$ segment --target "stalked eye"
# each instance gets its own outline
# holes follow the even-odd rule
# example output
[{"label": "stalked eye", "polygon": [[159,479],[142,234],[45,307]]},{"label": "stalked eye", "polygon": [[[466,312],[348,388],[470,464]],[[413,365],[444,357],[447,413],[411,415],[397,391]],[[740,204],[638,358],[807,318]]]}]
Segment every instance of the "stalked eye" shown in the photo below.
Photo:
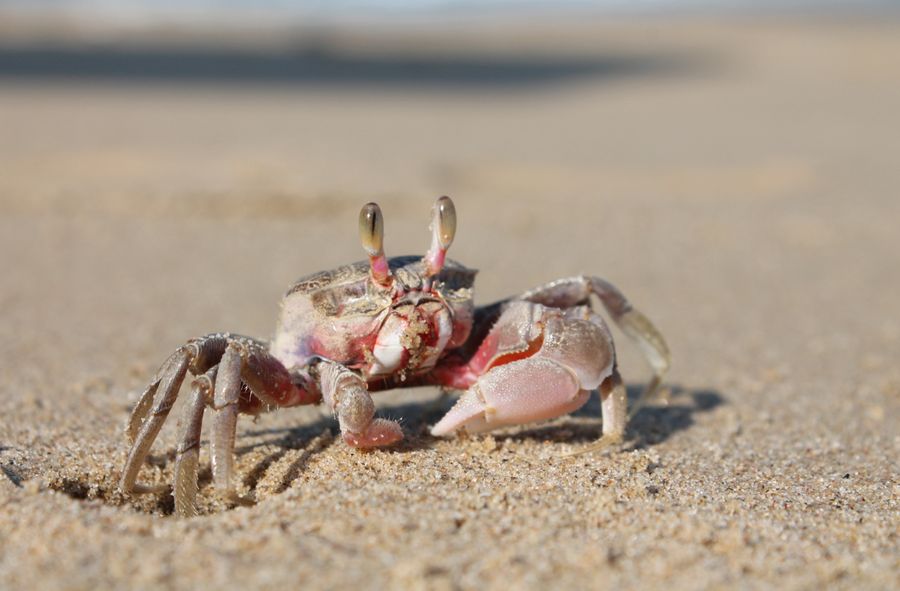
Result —
[{"label": "stalked eye", "polygon": [[434,228],[441,248],[446,249],[451,245],[455,235],[457,219],[456,214],[455,207],[449,196],[441,196],[435,204],[435,217],[434,222],[436,227]]},{"label": "stalked eye", "polygon": [[376,284],[386,288],[391,286],[392,278],[388,262],[384,254],[383,247],[384,230],[382,213],[378,205],[374,203],[368,203],[362,209],[359,216],[359,232],[362,245],[369,258],[371,275]]},{"label": "stalked eye", "polygon": [[448,196],[442,196],[435,203],[432,209],[432,221],[430,227],[432,234],[432,240],[431,245],[423,260],[425,264],[425,277],[432,277],[439,274],[444,265],[447,251],[455,236],[457,218],[454,204]]},{"label": "stalked eye", "polygon": [[359,232],[362,245],[369,256],[376,256],[383,252],[383,239],[384,235],[383,222],[383,217],[379,206],[375,203],[368,203],[362,209],[359,216]]}]

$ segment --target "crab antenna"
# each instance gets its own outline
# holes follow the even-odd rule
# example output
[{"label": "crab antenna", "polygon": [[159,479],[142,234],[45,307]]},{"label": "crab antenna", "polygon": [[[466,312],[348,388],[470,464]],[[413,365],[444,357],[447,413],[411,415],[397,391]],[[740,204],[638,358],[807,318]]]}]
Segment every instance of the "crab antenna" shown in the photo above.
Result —
[{"label": "crab antenna", "polygon": [[430,227],[432,232],[432,244],[424,259],[426,267],[426,275],[433,276],[439,273],[444,265],[446,253],[454,238],[456,229],[457,218],[454,204],[448,196],[442,196],[435,203],[432,210],[432,222]]},{"label": "crab antenna", "polygon": [[390,272],[389,266],[383,250],[383,218],[382,213],[378,205],[372,202],[363,206],[359,216],[359,232],[362,245],[369,257],[371,274],[374,281],[383,288],[391,285],[393,278]]}]

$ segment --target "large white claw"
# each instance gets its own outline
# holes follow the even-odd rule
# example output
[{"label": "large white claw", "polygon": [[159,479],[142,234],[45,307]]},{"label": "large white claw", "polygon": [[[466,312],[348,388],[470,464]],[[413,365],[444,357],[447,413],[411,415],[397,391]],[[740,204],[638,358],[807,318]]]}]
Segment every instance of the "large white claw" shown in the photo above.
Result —
[{"label": "large white claw", "polygon": [[556,361],[540,357],[531,357],[495,367],[479,378],[475,384],[463,394],[456,404],[431,430],[432,435],[440,436],[449,434],[459,429],[464,429],[469,432],[483,432],[503,426],[520,424],[549,419],[571,412],[584,404],[590,392],[582,389],[573,372]]}]

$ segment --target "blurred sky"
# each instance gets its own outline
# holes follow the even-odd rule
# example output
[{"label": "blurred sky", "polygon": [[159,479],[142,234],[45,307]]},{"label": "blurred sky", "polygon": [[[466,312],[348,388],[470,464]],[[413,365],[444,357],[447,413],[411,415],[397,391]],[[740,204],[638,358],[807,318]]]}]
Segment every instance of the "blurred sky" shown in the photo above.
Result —
[{"label": "blurred sky", "polygon": [[225,20],[247,18],[280,20],[286,18],[314,19],[395,18],[478,13],[490,13],[500,16],[536,12],[578,12],[589,11],[627,14],[658,13],[809,12],[896,9],[900,4],[897,0],[552,0],[298,0],[63,0],[0,0],[0,10],[31,13],[47,12],[95,18],[111,22],[122,21],[139,23],[156,19],[208,19]]}]

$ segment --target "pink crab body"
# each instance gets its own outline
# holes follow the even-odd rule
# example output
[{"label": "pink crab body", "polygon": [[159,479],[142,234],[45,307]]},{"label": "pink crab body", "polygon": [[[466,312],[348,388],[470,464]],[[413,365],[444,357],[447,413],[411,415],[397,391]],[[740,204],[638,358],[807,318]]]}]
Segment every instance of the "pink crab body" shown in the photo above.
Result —
[{"label": "pink crab body", "polygon": [[413,385],[433,385],[465,392],[430,432],[438,437],[460,430],[475,432],[558,417],[582,406],[594,390],[600,390],[604,437],[584,452],[621,441],[627,420],[625,389],[617,370],[612,336],[604,320],[591,309],[590,298],[596,296],[619,327],[639,345],[655,372],[637,405],[651,395],[669,366],[668,348],[659,332],[611,284],[597,277],[582,276],[558,280],[506,300],[476,308],[472,299],[475,271],[445,257],[456,229],[456,212],[449,198],[441,197],[433,209],[431,248],[424,257],[384,257],[383,222],[379,206],[367,203],[360,215],[358,230],[369,260],[310,275],[298,281],[285,295],[274,339],[270,343],[230,334],[214,334],[189,341],[169,358],[153,379],[132,414],[127,433],[133,444],[120,482],[124,492],[154,492],[162,488],[137,484],[137,475],[188,371],[196,376],[192,396],[184,411],[182,436],[176,455],[175,488],[176,511],[183,515],[193,514],[197,485],[198,446],[205,409],[213,408],[212,450],[213,480],[218,492],[234,502],[242,502],[233,485],[233,451],[238,413],[256,414],[269,408],[324,403],[338,418],[343,441],[356,448],[388,446],[404,437],[398,422],[376,417],[370,391]]},{"label": "pink crab body", "polygon": [[[358,301],[347,301],[344,306],[331,307],[329,297],[318,292],[310,293],[303,291],[289,293],[285,300],[276,336],[271,345],[271,353],[287,367],[303,367],[316,358],[332,360],[359,371],[369,382],[396,375],[404,377],[423,373],[433,369],[445,351],[459,346],[466,341],[472,326],[472,299],[448,301],[436,286],[410,288],[395,281],[385,294],[374,297],[366,292],[360,295],[365,305],[376,302],[380,309],[359,311]],[[361,264],[338,271],[352,277],[361,272]],[[350,293],[358,286],[340,286],[340,290]],[[400,268],[408,273],[417,270],[414,265]],[[399,263],[416,259],[401,257],[393,260]]]}]

